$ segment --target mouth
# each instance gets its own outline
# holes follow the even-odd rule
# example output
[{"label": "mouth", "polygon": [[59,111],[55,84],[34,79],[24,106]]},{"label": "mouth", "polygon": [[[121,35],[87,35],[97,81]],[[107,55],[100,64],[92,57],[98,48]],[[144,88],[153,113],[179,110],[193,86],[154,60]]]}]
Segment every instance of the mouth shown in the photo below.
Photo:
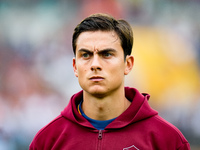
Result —
[{"label": "mouth", "polygon": [[100,76],[94,76],[90,78],[91,81],[98,82],[104,80],[104,78]]}]

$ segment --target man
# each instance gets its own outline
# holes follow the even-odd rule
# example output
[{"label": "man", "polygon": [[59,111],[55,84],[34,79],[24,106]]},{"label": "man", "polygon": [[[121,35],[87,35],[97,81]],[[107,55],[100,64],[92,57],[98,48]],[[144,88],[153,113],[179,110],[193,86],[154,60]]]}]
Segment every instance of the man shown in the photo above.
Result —
[{"label": "man", "polygon": [[75,58],[73,58],[73,67],[75,75],[78,79],[80,85],[83,90],[72,96],[68,105],[59,116],[37,133],[30,146],[30,150],[50,150],[48,149],[58,150],[62,149],[67,150],[75,149],[88,150],[102,149],[103,150],[163,150],[186,150],[190,149],[189,144],[180,131],[175,127],[160,117],[157,112],[150,107],[148,103],[149,95],[140,93],[135,88],[124,87],[124,76],[130,72],[134,63],[134,59],[131,55],[133,40],[133,34],[130,26],[125,20],[116,20],[112,17],[105,14],[95,14],[86,18],[75,28],[72,42]]}]

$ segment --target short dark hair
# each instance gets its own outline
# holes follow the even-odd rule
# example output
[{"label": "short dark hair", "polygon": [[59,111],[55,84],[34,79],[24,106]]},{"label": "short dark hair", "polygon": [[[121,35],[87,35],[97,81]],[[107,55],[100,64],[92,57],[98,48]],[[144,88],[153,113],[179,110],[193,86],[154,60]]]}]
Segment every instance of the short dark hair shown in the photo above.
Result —
[{"label": "short dark hair", "polygon": [[73,36],[72,39],[72,43],[74,55],[76,55],[76,43],[79,36],[82,32],[91,31],[115,31],[119,37],[121,41],[121,45],[123,49],[124,53],[124,55],[125,59],[127,55],[131,55],[133,43],[133,34],[132,29],[128,22],[124,20],[120,19],[121,20],[117,20],[113,17],[109,15],[100,13],[96,13],[98,14],[94,14],[86,18],[79,23],[74,30]]}]

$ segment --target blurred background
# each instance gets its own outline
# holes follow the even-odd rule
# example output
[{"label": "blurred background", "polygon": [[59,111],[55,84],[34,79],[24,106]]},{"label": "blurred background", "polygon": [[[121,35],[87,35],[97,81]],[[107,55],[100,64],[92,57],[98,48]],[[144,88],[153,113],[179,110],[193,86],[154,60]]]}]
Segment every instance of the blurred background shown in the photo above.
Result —
[{"label": "blurred background", "polygon": [[149,102],[154,109],[158,110],[161,116],[179,128],[190,143],[193,150],[200,149],[200,10],[200,0],[100,0],[8,0],[0,0],[0,150],[26,150],[35,135],[37,131],[53,119],[62,111],[67,104],[70,97],[81,89],[76,78],[73,73],[72,62],[73,55],[71,43],[73,31],[74,27],[83,19],[92,13],[101,12],[110,14],[117,18],[122,18],[128,21],[132,25],[134,34],[134,45],[132,54],[135,58],[135,64],[133,70],[126,78],[126,85],[137,88],[140,92],[149,93],[151,97]]}]

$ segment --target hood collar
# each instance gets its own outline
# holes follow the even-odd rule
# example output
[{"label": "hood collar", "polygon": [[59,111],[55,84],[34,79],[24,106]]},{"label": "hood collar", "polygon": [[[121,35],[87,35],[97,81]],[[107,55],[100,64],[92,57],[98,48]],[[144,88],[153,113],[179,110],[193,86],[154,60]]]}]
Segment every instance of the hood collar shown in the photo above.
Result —
[{"label": "hood collar", "polygon": [[[131,101],[131,105],[119,116],[104,129],[113,129],[122,128],[130,124],[153,116],[158,114],[157,111],[153,110],[148,103],[148,101],[150,97],[150,95],[145,93],[141,94],[137,89],[133,88],[125,87],[125,97]],[[83,91],[81,91],[76,94],[72,96],[67,107],[61,112],[61,115],[70,120],[73,122],[74,122],[89,128],[94,128],[82,115],[81,116],[77,110],[77,107],[80,102],[83,98]]]}]

